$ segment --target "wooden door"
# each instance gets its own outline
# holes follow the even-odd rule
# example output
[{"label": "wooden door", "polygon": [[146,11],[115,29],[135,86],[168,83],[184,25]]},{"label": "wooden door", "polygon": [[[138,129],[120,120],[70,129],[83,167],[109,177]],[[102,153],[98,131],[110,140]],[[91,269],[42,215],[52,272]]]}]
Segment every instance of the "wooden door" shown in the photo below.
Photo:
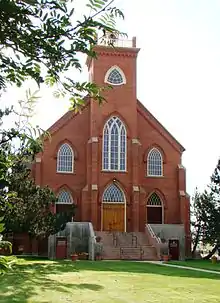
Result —
[{"label": "wooden door", "polygon": [[174,260],[179,260],[179,240],[169,240],[169,254],[171,255],[171,259]]},{"label": "wooden door", "polygon": [[125,211],[124,204],[120,203],[121,204],[111,203],[103,203],[103,212],[102,216],[103,224],[103,231],[124,231],[125,229]]}]

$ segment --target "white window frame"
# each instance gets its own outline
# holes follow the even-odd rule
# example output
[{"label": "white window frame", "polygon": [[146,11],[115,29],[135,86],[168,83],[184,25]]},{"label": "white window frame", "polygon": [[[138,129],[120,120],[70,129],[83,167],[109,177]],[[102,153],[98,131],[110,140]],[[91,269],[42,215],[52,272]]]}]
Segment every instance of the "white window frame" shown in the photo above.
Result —
[{"label": "white window frame", "polygon": [[[74,153],[72,147],[67,143],[63,143],[60,147],[57,153],[57,173],[61,173],[70,174],[74,172]],[[72,156],[72,169],[71,171],[67,170],[69,171],[66,170],[65,171],[63,170],[59,170],[59,163],[61,148],[65,145],[66,145],[70,148]]]},{"label": "white window frame", "polygon": [[63,189],[63,190],[60,191],[57,196],[59,200],[59,197],[62,193],[70,195],[69,196],[71,201],[69,202],[62,202],[58,200],[56,203],[57,204],[68,205],[72,205],[73,203],[73,199],[71,193],[68,191]]},{"label": "white window frame", "polygon": [[[147,205],[149,207],[162,207],[163,204],[161,199],[159,195],[155,192],[151,193],[153,194],[150,194],[149,198],[148,196]],[[149,204],[149,202],[152,196],[155,196],[153,195],[157,196],[158,199],[159,197],[160,204]]]},{"label": "white window frame", "polygon": [[[105,171],[109,171],[126,172],[127,166],[127,133],[126,128],[124,124],[120,118],[116,116],[113,116],[108,119],[103,128],[103,132],[102,149],[102,170]],[[118,169],[111,169],[111,129],[115,123],[118,129]],[[125,157],[124,169],[121,169],[121,141],[122,131],[124,128],[125,136],[125,146],[124,159]],[[108,129],[108,165],[107,163],[108,168],[105,168],[104,150],[105,132],[106,126]],[[120,128],[117,123],[114,121],[110,127],[109,124],[108,124],[111,119],[117,120],[116,119],[120,120],[121,124]]]},{"label": "white window frame", "polygon": [[[104,82],[109,84],[113,86],[119,86],[125,84],[126,84],[126,78],[124,73],[121,68],[115,65],[116,66],[113,66],[107,71],[105,75]],[[113,70],[116,70],[121,74],[122,78],[123,81],[120,83],[112,83],[108,81],[109,76]]]},{"label": "white window frame", "polygon": [[[164,224],[164,203],[160,196],[156,193],[158,192],[155,192],[151,193],[147,200],[147,204],[146,207],[149,208],[161,208],[162,210],[162,216],[161,220],[162,218],[162,223],[160,224]],[[161,205],[160,203],[160,205],[154,205],[148,204],[149,201],[152,195],[154,195],[155,193],[160,200]]]},{"label": "white window frame", "polygon": [[[152,177],[162,177],[163,175],[163,157],[161,153],[158,148],[154,147],[148,152],[147,161],[147,176]],[[149,163],[150,165],[150,159],[151,153],[154,151],[156,151],[160,157],[161,165],[160,163],[161,167],[161,174],[151,174],[149,170],[150,166]]]}]

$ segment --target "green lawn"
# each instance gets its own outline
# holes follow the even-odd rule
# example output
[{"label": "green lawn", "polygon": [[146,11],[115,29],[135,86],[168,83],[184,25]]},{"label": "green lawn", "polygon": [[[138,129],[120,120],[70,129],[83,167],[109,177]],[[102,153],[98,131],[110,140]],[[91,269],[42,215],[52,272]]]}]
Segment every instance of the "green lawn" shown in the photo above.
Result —
[{"label": "green lawn", "polygon": [[220,262],[215,263],[217,264],[212,264],[211,260],[190,260],[188,261],[175,261],[169,262],[169,264],[173,264],[177,265],[186,266],[197,268],[205,269],[209,270],[218,271],[220,272]]},{"label": "green lawn", "polygon": [[114,261],[98,261],[96,262],[84,261],[73,262],[69,261],[64,261],[56,262],[44,260],[21,260],[14,270],[0,279],[0,302],[9,303],[67,303],[71,302],[82,303],[141,303],[148,302],[153,303],[157,302],[168,303],[184,302],[201,303],[206,302],[210,303],[219,302],[220,294],[220,275],[196,272],[188,270],[165,267],[144,262]]}]

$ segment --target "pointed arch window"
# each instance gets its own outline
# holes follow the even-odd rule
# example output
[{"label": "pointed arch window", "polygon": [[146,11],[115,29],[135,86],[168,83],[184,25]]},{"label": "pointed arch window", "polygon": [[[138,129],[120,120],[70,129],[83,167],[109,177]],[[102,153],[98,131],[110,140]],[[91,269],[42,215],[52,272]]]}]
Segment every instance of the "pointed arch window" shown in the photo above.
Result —
[{"label": "pointed arch window", "polygon": [[147,159],[147,175],[150,176],[163,176],[163,160],[162,155],[158,149],[157,148],[153,148],[149,151]]},{"label": "pointed arch window", "polygon": [[153,193],[149,198],[147,204],[149,206],[157,206],[161,207],[162,205],[160,197],[156,194],[158,193]]},{"label": "pointed arch window", "polygon": [[74,154],[72,149],[69,144],[66,143],[60,146],[57,157],[57,172],[67,173],[71,173],[73,172],[73,168]]},{"label": "pointed arch window", "polygon": [[115,184],[110,184],[105,190],[103,194],[103,202],[110,203],[124,203],[125,201],[125,197],[123,191]]},{"label": "pointed arch window", "polygon": [[162,224],[164,220],[164,215],[163,204],[158,194],[154,192],[154,193],[151,194],[147,202],[147,223],[150,224]]},{"label": "pointed arch window", "polygon": [[56,204],[73,204],[73,199],[71,194],[67,191],[65,190],[63,190],[59,192],[58,196],[58,200],[57,200]]},{"label": "pointed arch window", "polygon": [[105,76],[105,83],[108,83],[112,85],[119,85],[126,84],[126,79],[124,74],[122,70],[117,66],[112,66],[107,72]]},{"label": "pointed arch window", "polygon": [[124,125],[121,120],[117,117],[114,116],[109,119],[106,123],[104,127],[103,134],[103,170],[112,171],[126,171],[126,146],[127,142],[126,129]]}]

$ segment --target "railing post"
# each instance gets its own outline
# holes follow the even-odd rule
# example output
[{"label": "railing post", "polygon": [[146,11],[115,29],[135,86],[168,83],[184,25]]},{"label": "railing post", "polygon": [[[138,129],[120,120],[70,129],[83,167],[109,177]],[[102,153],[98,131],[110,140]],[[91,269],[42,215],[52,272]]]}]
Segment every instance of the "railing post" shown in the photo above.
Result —
[{"label": "railing post", "polygon": [[135,239],[135,246],[134,247],[138,248],[137,247],[137,236],[136,236],[132,234],[132,247],[133,247],[134,241]]}]

